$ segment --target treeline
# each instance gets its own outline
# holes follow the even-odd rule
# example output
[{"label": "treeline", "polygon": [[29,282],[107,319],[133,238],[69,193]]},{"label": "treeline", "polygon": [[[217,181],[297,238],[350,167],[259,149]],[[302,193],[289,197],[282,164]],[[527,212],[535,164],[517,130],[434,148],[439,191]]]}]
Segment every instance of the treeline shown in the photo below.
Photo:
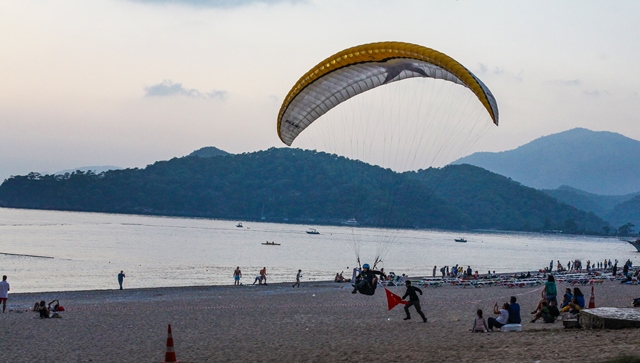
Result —
[{"label": "treeline", "polygon": [[0,185],[0,205],[5,207],[198,217],[302,223],[337,224],[355,217],[362,225],[381,227],[459,229],[490,229],[524,231],[561,230],[566,233],[600,234],[609,225],[599,217],[559,202],[543,193],[486,170],[468,165],[458,165],[416,172],[400,173],[334,155],[296,149],[273,149],[252,153],[206,157],[192,156],[157,162],[142,169],[115,170],[102,173],[78,172],[62,175],[41,175],[36,173],[12,177]]}]

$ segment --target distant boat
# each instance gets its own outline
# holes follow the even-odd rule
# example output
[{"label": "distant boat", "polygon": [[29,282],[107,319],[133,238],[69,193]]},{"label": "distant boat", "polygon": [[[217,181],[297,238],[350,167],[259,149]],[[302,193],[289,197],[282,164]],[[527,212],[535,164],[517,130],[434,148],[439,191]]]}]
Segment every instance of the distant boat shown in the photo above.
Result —
[{"label": "distant boat", "polygon": [[624,240],[634,246],[637,250],[639,253],[640,251],[640,238],[638,238],[634,241]]},{"label": "distant boat", "polygon": [[461,242],[465,243],[468,241],[464,238],[458,238],[453,240],[456,242]]},{"label": "distant boat", "polygon": [[243,226],[242,222],[238,222],[236,225],[236,227],[240,228],[244,227]]},{"label": "distant boat", "polygon": [[342,222],[343,225],[353,226],[357,226],[359,224],[355,218],[353,218]]},{"label": "distant boat", "polygon": [[264,243],[260,243],[263,245],[274,245],[278,246],[282,245],[280,243],[270,242],[268,241]]},{"label": "distant boat", "polygon": [[320,234],[320,231],[319,233],[316,229],[312,228],[308,228],[310,229],[305,232],[308,234]]}]

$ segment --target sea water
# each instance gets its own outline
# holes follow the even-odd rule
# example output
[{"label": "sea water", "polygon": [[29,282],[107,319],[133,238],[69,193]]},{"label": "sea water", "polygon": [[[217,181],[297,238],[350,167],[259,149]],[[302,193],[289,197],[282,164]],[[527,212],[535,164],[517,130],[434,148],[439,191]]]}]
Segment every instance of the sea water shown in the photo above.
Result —
[{"label": "sea water", "polygon": [[[615,259],[640,263],[640,256],[631,245],[614,238],[518,233],[478,232],[454,232],[427,230],[394,230],[344,226],[328,226],[239,221],[112,214],[12,209],[0,208],[0,275],[8,275],[12,293],[23,292],[84,290],[117,288],[117,274],[122,270],[126,275],[124,288],[212,285],[233,285],[233,272],[238,265],[243,273],[242,284],[252,284],[261,268],[266,267],[269,282],[293,282],[298,269],[303,271],[303,283],[316,280],[331,280],[341,271],[349,279],[360,255],[360,263],[373,263],[379,254],[383,257],[376,267],[410,276],[431,276],[434,265],[438,276],[440,266],[458,264],[486,274],[488,270],[502,272],[536,270],[546,267],[552,259],[555,268],[558,258],[564,266],[570,260],[581,259],[583,263]],[[308,228],[318,229],[319,235],[306,234]],[[459,237],[466,237],[467,243],[454,242]],[[262,245],[267,240],[281,245]],[[243,227],[236,227],[237,222],[243,222]]]}]

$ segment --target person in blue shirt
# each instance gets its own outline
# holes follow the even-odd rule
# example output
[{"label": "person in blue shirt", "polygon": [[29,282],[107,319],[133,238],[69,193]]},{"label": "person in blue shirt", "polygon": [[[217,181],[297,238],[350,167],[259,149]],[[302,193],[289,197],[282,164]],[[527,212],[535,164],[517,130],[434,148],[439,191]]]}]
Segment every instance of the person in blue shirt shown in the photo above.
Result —
[{"label": "person in blue shirt", "polygon": [[585,308],[585,298],[583,294],[579,288],[575,287],[574,290],[573,298],[571,302],[560,311],[564,313],[568,311],[572,314],[576,314],[581,310]]},{"label": "person in blue shirt", "polygon": [[573,295],[571,291],[571,288],[566,288],[565,293],[563,297],[563,302],[562,300],[561,308],[565,308],[564,307],[569,305],[569,303],[571,303],[573,299]]},{"label": "person in blue shirt", "polygon": [[508,311],[509,311],[508,322],[510,324],[520,324],[521,322],[520,309],[520,305],[516,302],[517,300],[515,296],[511,296]]}]

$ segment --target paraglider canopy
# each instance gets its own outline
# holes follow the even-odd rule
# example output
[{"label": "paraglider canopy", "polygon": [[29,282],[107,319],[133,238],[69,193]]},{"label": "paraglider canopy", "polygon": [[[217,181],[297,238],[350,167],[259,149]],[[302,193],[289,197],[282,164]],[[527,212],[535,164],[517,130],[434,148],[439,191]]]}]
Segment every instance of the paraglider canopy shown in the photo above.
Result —
[{"label": "paraglider canopy", "polygon": [[498,124],[498,110],[496,100],[488,88],[476,76],[454,59],[438,51],[418,45],[400,42],[378,42],[352,47],[335,54],[316,65],[298,80],[286,97],[279,112],[277,126],[278,137],[289,147],[298,135],[317,119],[339,104],[359,94],[380,86],[405,79],[419,77],[440,79],[459,84],[471,90],[486,109],[494,124]]}]

